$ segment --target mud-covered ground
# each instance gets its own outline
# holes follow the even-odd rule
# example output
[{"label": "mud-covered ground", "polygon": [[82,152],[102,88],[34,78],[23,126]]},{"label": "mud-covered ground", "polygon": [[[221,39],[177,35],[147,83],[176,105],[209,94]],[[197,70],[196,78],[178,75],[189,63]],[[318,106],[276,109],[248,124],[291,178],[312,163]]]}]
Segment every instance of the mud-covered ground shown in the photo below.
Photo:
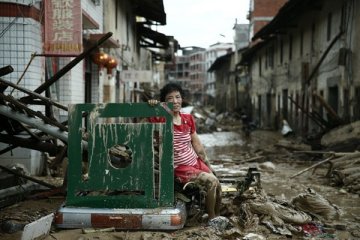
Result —
[{"label": "mud-covered ground", "polygon": [[[302,154],[296,154],[275,145],[278,141],[285,138],[277,132],[259,131],[252,132],[250,138],[244,138],[241,132],[222,132],[199,135],[206,148],[209,158],[213,162],[215,170],[219,172],[219,176],[225,172],[231,172],[235,174],[241,170],[245,170],[249,167],[259,167],[259,163],[272,162],[274,167],[260,169],[262,187],[267,195],[278,199],[289,200],[310,188],[318,193],[340,208],[343,213],[339,219],[318,222],[323,234],[314,234],[313,236],[293,235],[292,239],[360,239],[360,205],[359,196],[348,192],[340,187],[331,186],[329,180],[325,175],[328,165],[320,165],[315,172],[310,170],[296,177],[290,177],[315,163],[312,155]],[[267,227],[260,223],[251,225],[244,229],[237,221],[240,217],[235,210],[229,213],[228,209],[232,209],[232,200],[236,197],[236,193],[223,193],[223,211],[232,224],[225,230],[219,231],[206,225],[206,221],[196,226],[186,226],[183,230],[173,231],[123,231],[107,232],[83,233],[81,229],[68,230],[52,229],[50,235],[45,239],[243,239],[247,236],[251,239],[285,239],[290,237],[274,233]],[[29,222],[54,211],[65,200],[60,196],[53,196],[48,198],[27,200],[0,210],[0,221],[11,219],[21,222]],[[12,234],[0,233],[0,239],[21,239],[21,231]],[[257,234],[256,238],[250,238],[250,233]],[[61,179],[54,179],[59,183]]]}]

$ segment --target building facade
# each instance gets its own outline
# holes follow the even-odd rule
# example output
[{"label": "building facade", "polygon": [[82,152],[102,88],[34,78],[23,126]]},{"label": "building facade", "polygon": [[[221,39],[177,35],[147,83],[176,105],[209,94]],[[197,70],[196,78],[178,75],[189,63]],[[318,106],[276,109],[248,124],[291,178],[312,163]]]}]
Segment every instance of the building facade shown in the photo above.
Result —
[{"label": "building facade", "polygon": [[[159,73],[160,61],[164,61],[165,56],[169,55],[169,41],[167,36],[153,30],[151,25],[166,25],[166,16],[162,0],[150,0],[136,1],[124,0],[120,1],[84,0],[57,1],[9,0],[0,2],[0,28],[2,29],[0,37],[0,67],[11,65],[15,70],[2,78],[32,91],[51,78],[60,70],[67,66],[82,53],[90,49],[93,50],[57,80],[49,89],[49,98],[64,105],[80,103],[133,102],[140,101],[145,85],[155,84],[154,80],[158,81],[162,78]],[[5,165],[16,162],[23,163],[33,175],[41,172],[43,158],[41,152],[35,150],[18,147],[1,155],[1,164]],[[67,120],[67,114],[66,110],[58,109],[53,116],[61,122]],[[8,88],[4,91],[16,99],[21,98],[25,93]],[[45,113],[44,106],[33,105],[29,106],[34,110]],[[113,34],[99,45],[99,40],[111,33]],[[70,40],[81,39],[75,44],[70,45]],[[52,44],[56,40],[68,42],[69,44],[60,43]],[[0,143],[2,148],[7,149],[7,144]],[[158,63],[154,69],[155,59]],[[49,36],[50,28],[53,34]]]},{"label": "building facade", "polygon": [[207,71],[212,65],[215,61],[218,58],[228,53],[233,51],[234,47],[234,43],[217,43],[212,45],[211,45],[206,49],[205,54],[205,65],[206,75],[204,88],[205,88],[204,104],[207,105],[213,105],[216,94],[216,81],[215,74],[211,71]]},{"label": "building facade", "polygon": [[306,134],[317,133],[340,124],[360,119],[360,114],[358,106],[360,102],[360,81],[359,70],[355,67],[359,65],[359,34],[356,30],[360,22],[359,11],[359,2],[350,0],[336,1],[309,1],[291,0],[281,8],[279,12],[273,20],[254,35],[253,40],[261,41],[243,54],[242,62],[247,64],[250,69],[252,106],[254,110],[254,117],[259,120],[261,126],[275,128],[279,127],[283,119],[287,120],[292,128],[300,133]]}]

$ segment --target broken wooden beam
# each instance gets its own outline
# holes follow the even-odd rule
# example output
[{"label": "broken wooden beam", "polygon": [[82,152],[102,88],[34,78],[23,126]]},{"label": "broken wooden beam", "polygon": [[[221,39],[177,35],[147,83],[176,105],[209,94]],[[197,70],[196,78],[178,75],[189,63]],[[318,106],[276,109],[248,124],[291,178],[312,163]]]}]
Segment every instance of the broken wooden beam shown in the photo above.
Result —
[{"label": "broken wooden beam", "polygon": [[32,91],[20,86],[13,83],[9,81],[3,80],[5,79],[0,79],[0,85],[9,86],[13,88],[23,92],[33,97],[33,98],[42,100],[46,104],[54,105],[55,106],[63,110],[68,111],[68,107],[61,104],[43,96],[42,95]]},{"label": "broken wooden beam", "polygon": [[343,121],[338,115],[332,107],[326,102],[324,98],[315,92],[312,93],[314,94],[312,94],[326,110],[330,115],[331,117],[335,122],[336,123],[332,123],[336,126],[339,125],[343,123]]},{"label": "broken wooden beam", "polygon": [[57,188],[57,187],[53,185],[42,181],[26,175],[19,173],[8,168],[0,165],[0,168],[7,172],[17,176],[31,181],[39,184],[43,186],[47,187],[51,189],[53,189]]},{"label": "broken wooden beam", "polygon": [[18,137],[11,135],[4,134],[0,134],[0,142],[8,144],[12,145],[11,146],[1,151],[0,154],[11,150],[15,148],[16,147],[21,147],[35,150],[43,152],[47,152],[52,155],[54,155],[58,153],[61,147],[59,147],[54,144],[48,142],[42,141],[38,141],[35,139],[28,138]]},{"label": "broken wooden beam", "polygon": [[29,125],[44,132],[65,142],[68,142],[68,133],[60,130],[60,129],[54,126],[47,124],[46,124],[41,120],[36,118],[30,117],[22,113],[14,111],[10,108],[6,106],[2,105],[0,105],[0,114],[17,121],[28,124]]},{"label": "broken wooden beam", "polygon": [[300,171],[297,173],[291,176],[290,178],[293,178],[302,174],[307,171],[312,169],[324,163],[328,162],[334,158],[333,154],[332,156],[328,157],[328,158],[313,165],[305,169]]},{"label": "broken wooden beam", "polygon": [[68,131],[68,128],[60,123],[53,119],[51,119],[45,116],[40,112],[35,111],[29,108],[24,104],[18,101],[11,96],[7,96],[1,93],[0,92],[0,97],[6,101],[9,102],[17,108],[22,110],[28,114],[28,115],[32,116],[32,115],[37,117],[43,120],[45,124],[48,124],[53,125],[57,127],[62,131]]},{"label": "broken wooden beam", "polygon": [[13,72],[14,69],[13,69],[11,65],[7,65],[9,66],[1,67],[0,70],[0,77],[1,77],[10,73]]}]

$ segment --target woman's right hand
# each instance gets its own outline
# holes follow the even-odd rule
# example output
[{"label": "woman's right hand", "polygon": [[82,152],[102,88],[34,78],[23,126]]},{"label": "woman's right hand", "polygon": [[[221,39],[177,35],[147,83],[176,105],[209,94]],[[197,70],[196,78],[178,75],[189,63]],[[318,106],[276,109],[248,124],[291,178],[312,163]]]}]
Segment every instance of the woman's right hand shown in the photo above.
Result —
[{"label": "woman's right hand", "polygon": [[148,103],[150,106],[154,106],[158,104],[159,103],[161,102],[159,101],[154,99],[150,99],[149,101],[148,99]]}]

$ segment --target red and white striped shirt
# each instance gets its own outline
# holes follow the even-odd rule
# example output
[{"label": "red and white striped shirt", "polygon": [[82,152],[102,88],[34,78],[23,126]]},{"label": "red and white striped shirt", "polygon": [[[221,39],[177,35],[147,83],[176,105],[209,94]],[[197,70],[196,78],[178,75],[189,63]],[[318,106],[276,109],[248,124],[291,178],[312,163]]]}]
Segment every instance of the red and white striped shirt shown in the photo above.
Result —
[{"label": "red and white striped shirt", "polygon": [[180,165],[190,166],[194,166],[197,162],[198,157],[192,146],[191,139],[191,134],[196,131],[195,124],[194,120],[191,114],[180,113],[181,120],[181,124],[179,125],[174,124],[174,162],[174,166],[175,168]]},{"label": "red and white striped shirt", "polygon": [[[181,120],[181,124],[179,125],[174,124],[174,134],[173,138],[174,148],[174,168],[175,168],[181,165],[190,166],[194,166],[197,162],[198,157],[192,145],[191,140],[191,134],[195,132],[196,130],[195,122],[191,114],[184,113],[180,113]],[[162,122],[166,119],[161,119],[151,118],[149,122]]]}]

